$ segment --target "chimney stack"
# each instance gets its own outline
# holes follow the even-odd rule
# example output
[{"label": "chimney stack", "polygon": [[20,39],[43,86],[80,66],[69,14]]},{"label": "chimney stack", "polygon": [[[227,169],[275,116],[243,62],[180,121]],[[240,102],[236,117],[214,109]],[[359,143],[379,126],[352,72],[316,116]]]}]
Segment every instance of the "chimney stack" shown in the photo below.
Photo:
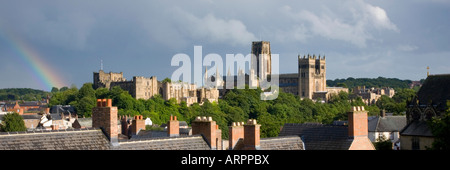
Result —
[{"label": "chimney stack", "polygon": [[178,136],[179,136],[179,121],[178,121],[176,116],[170,116],[170,119],[168,123],[167,124],[167,132],[169,137]]},{"label": "chimney stack", "polygon": [[143,116],[141,115],[137,116],[134,116],[134,120],[132,122],[131,128],[131,132],[132,134],[130,135],[137,135],[141,129],[145,130],[145,120],[143,120]]},{"label": "chimney stack", "polygon": [[60,127],[56,124],[52,124],[51,127],[52,130],[58,130],[59,128]]},{"label": "chimney stack", "polygon": [[212,120],[212,117],[202,117],[198,116],[192,123],[192,134],[194,135],[198,134],[202,134],[206,139],[208,143],[209,143],[212,150],[221,149],[222,145],[221,130],[216,126],[216,122]]},{"label": "chimney stack", "polygon": [[238,139],[243,139],[244,137],[244,122],[233,122],[231,126],[229,126],[229,149],[232,151],[238,141],[240,140]]},{"label": "chimney stack", "polygon": [[364,106],[353,106],[351,111],[348,114],[348,133],[349,137],[354,138],[360,136],[367,136],[368,134],[368,122],[367,111],[365,111]]},{"label": "chimney stack", "polygon": [[130,124],[129,126],[127,119],[128,121],[128,116],[124,116],[120,118],[121,122],[121,133],[126,136],[129,136],[128,131],[129,127],[130,129]]},{"label": "chimney stack", "polygon": [[246,122],[248,123],[244,125],[244,150],[259,150],[260,148],[260,126],[262,125],[257,124],[256,119],[250,119]]},{"label": "chimney stack", "polygon": [[386,115],[385,109],[381,109],[383,110],[380,110],[380,117],[385,117]]},{"label": "chimney stack", "polygon": [[116,145],[118,140],[118,135],[117,116],[118,110],[116,106],[111,106],[106,103],[112,103],[112,99],[97,99],[97,107],[94,107],[92,111],[92,127],[97,128],[101,128],[109,139],[110,139],[111,144]]}]

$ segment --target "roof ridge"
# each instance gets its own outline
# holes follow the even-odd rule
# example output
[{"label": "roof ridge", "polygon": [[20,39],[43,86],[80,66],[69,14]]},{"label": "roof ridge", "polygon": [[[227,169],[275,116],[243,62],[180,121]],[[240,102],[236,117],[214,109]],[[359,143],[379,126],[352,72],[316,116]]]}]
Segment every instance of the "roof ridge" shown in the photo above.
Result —
[{"label": "roof ridge", "polygon": [[[91,131],[102,130],[99,128],[87,128],[83,129],[74,129],[71,131],[67,131],[67,129],[54,130],[50,130],[36,129],[32,131],[23,131],[7,132],[0,132],[0,137],[4,136],[21,135],[33,135],[46,134],[61,133],[65,133],[82,132],[87,132]],[[34,133],[31,133],[32,132]]]},{"label": "roof ridge", "polygon": [[149,142],[165,140],[177,140],[187,138],[194,138],[203,137],[200,135],[191,135],[187,136],[183,136],[169,137],[162,137],[146,138],[139,138],[135,140],[127,140],[119,141],[119,145],[121,143],[127,144],[128,143],[134,143],[145,142]]}]

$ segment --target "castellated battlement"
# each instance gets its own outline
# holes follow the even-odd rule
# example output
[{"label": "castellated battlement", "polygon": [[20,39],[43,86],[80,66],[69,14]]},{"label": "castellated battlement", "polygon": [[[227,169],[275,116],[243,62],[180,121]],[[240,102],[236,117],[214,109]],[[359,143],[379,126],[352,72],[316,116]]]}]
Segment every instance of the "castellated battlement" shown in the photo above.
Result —
[{"label": "castellated battlement", "polygon": [[325,56],[324,54],[321,58],[320,54],[319,56],[316,56],[314,53],[313,55],[307,54],[308,55],[304,55],[303,57],[300,55],[298,55],[298,59],[301,60],[305,60],[303,59],[310,60],[325,60]]}]

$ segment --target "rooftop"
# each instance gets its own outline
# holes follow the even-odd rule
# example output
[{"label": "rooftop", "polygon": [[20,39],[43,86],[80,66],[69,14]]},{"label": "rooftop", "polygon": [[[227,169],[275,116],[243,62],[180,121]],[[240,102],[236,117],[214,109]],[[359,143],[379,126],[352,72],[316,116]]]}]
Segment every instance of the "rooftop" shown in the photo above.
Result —
[{"label": "rooftop", "polygon": [[302,124],[286,123],[283,128],[279,134],[279,136],[289,136],[296,135],[300,136],[304,144],[304,149],[311,150],[348,150],[352,142],[352,139],[348,137],[348,126],[325,125],[317,123],[304,123]]}]

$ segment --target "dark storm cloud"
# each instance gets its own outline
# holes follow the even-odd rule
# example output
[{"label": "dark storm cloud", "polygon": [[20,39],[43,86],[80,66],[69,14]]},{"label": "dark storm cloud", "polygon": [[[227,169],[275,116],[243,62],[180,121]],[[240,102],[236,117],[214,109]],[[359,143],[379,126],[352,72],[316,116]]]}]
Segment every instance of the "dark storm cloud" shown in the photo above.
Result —
[{"label": "dark storm cloud", "polygon": [[[203,45],[204,54],[217,53],[224,57],[226,53],[249,53],[251,41],[266,40],[271,42],[272,52],[280,54],[281,73],[297,72],[297,54],[325,54],[327,58],[327,79],[354,77],[376,77],[381,76],[415,80],[423,78],[424,66],[429,65],[434,73],[448,73],[450,70],[446,63],[450,63],[448,46],[450,38],[448,18],[450,5],[447,1],[427,1],[423,0],[407,1],[372,1],[354,0],[336,1],[332,0],[316,1],[215,1],[203,0],[181,1],[115,1],[98,0],[94,1],[0,1],[0,31],[10,30],[25,40],[39,52],[47,62],[67,77],[69,86],[72,82],[79,86],[92,80],[92,71],[98,71],[102,58],[106,71],[123,72],[128,79],[134,75],[149,76],[157,75],[159,80],[170,76],[176,68],[170,66],[171,57],[177,53],[186,53],[192,57],[193,45]],[[12,80],[0,83],[0,88],[11,87],[21,83],[12,76],[26,74],[19,63],[14,63],[10,58],[15,56],[4,46],[8,40],[0,39],[0,58],[9,62],[0,62],[0,77]],[[11,65],[16,65],[17,73],[10,73]],[[32,82],[28,82],[29,87],[36,87]],[[424,59],[425,56],[433,59]]]}]

